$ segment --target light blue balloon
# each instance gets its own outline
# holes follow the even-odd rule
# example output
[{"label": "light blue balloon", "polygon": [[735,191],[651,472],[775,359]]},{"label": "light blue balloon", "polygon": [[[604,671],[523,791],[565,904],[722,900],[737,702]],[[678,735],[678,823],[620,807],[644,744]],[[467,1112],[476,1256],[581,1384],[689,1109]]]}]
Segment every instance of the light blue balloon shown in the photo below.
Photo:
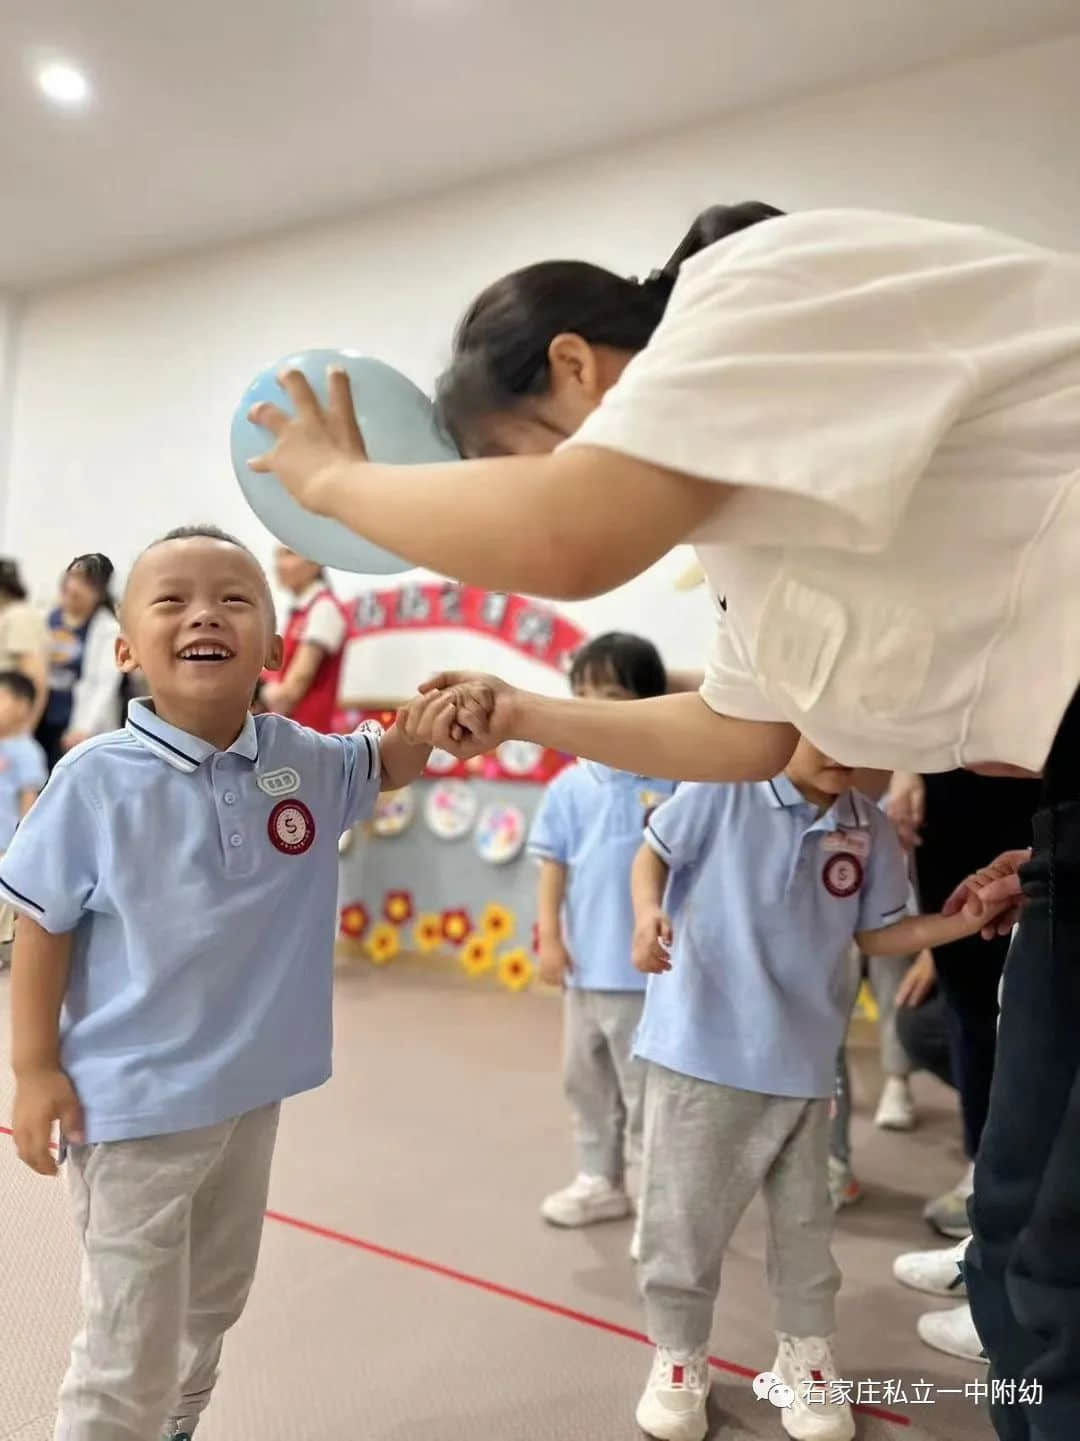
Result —
[{"label": "light blue balloon", "polygon": [[460,455],[440,426],[431,400],[405,376],[383,362],[348,351],[314,350],[292,355],[261,372],[245,392],[233,418],[230,436],[232,465],[247,502],[268,530],[283,544],[317,563],[346,571],[369,574],[395,574],[411,568],[411,564],[378,547],[336,521],[315,515],[302,508],[274,475],[251,472],[247,462],[271,449],[274,437],[248,420],[248,412],[256,404],[267,400],[291,414],[292,404],[276,379],[287,368],[302,371],[323,403],[327,400],[327,371],[330,366],[344,367],[350,378],[355,410],[371,461],[395,464],[458,461]]}]

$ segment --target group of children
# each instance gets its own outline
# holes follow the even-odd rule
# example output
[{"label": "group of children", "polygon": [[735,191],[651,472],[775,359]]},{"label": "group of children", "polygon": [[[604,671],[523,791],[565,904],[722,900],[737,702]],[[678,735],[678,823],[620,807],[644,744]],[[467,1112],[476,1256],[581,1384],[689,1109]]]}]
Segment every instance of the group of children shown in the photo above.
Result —
[{"label": "group of children", "polygon": [[[644,1165],[633,1245],[655,1358],[636,1416],[641,1430],[658,1441],[702,1441],[708,1432],[709,1340],[725,1251],[739,1219],[757,1192],[763,1192],[769,1216],[767,1268],[779,1345],[773,1371],[793,1397],[780,1415],[787,1435],[812,1441],[847,1441],[855,1432],[831,1351],[840,1274],[831,1255],[830,1116],[837,1067],[858,980],[849,962],[853,943],[865,957],[905,958],[979,929],[967,918],[911,915],[907,858],[884,812],[852,787],[853,771],[802,740],[784,773],[765,783],[679,785],[578,764],[553,781],[535,823],[531,846],[541,865],[539,896],[542,975],[565,986],[565,1084],[577,1125],[578,1177],[541,1205],[545,1220],[568,1227],[627,1215],[632,1210],[624,1170],[640,1153]],[[633,636],[602,636],[578,653],[571,678],[576,693],[630,699],[663,693],[663,667],[652,645]]]},{"label": "group of children", "polygon": [[[326,1081],[331,1069],[332,963],[339,835],[372,811],[379,788],[400,788],[424,771],[439,696],[417,697],[386,734],[321,735],[274,714],[251,714],[259,674],[281,660],[267,579],[247,548],[213,528],[175,530],[137,558],[119,611],[118,666],[141,671],[150,696],[131,701],[125,728],[87,741],[64,756],[36,801],[43,775],[17,736],[24,686],[0,676],[0,768],[6,805],[0,899],[19,913],[11,974],[15,1143],[24,1162],[46,1176],[65,1166],[84,1255],[84,1318],[60,1392],[57,1441],[187,1441],[211,1397],[224,1335],[241,1313],[254,1274],[281,1100]],[[532,840],[541,861],[540,938],[543,975],[566,986],[566,1083],[578,1123],[579,1179],[543,1203],[547,1220],[569,1226],[630,1213],[625,1167],[644,1149],[638,1246],[649,1327],[658,1351],[637,1419],[657,1441],[699,1441],[706,1435],[707,1345],[725,1246],[755,1191],[764,1189],[772,1218],[769,1266],[780,1343],[775,1370],[794,1397],[781,1416],[789,1435],[827,1441],[852,1435],[851,1412],[828,1395],[837,1271],[829,1251],[828,1096],[851,1001],[847,951],[854,937],[866,954],[906,954],[974,929],[965,919],[906,917],[907,874],[896,838],[877,808],[850,790],[850,772],[803,742],[785,773],[764,784],[679,786],[578,764],[551,785]],[[573,684],[581,693],[626,698],[663,692],[664,670],[653,648],[631,637],[602,638],[577,657]]]}]

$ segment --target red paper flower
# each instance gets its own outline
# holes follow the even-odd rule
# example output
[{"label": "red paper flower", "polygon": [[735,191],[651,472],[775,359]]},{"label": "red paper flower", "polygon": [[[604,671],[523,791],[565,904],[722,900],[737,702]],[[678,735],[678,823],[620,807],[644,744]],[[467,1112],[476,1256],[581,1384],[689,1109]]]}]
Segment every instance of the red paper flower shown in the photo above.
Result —
[{"label": "red paper flower", "polygon": [[341,935],[354,939],[359,939],[363,937],[368,928],[370,917],[365,907],[359,901],[347,905],[341,909],[339,922]]},{"label": "red paper flower", "polygon": [[410,892],[402,890],[393,890],[385,894],[383,912],[386,921],[398,925],[406,923],[412,919],[414,914],[413,900]]},{"label": "red paper flower", "polygon": [[453,945],[461,945],[473,930],[472,921],[467,911],[463,909],[453,909],[442,912],[442,932],[445,939]]},{"label": "red paper flower", "polygon": [[534,955],[539,955],[540,946],[539,931],[539,927],[538,923],[534,923],[532,927],[531,946]]}]

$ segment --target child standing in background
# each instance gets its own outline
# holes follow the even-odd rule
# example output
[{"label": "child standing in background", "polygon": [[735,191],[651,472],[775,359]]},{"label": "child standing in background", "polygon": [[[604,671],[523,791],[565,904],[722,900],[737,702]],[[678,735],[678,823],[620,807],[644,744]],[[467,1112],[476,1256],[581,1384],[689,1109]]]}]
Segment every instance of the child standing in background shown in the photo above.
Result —
[{"label": "child standing in background", "polygon": [[864,955],[906,955],[975,931],[980,923],[965,917],[907,917],[908,881],[905,859],[893,826],[877,807],[850,788],[852,773],[803,739],[784,773],[764,783],[684,785],[652,815],[633,872],[635,966],[652,975],[634,1053],[647,1063],[640,1270],[649,1332],[658,1349],[637,1413],[639,1427],[658,1441],[702,1441],[707,1433],[708,1345],[724,1255],[736,1226],[757,1191],[763,1189],[769,1216],[768,1269],[779,1347],[773,1370],[792,1395],[779,1418],[788,1435],[801,1441],[851,1441],[853,1413],[829,1384],[837,1379],[831,1341],[840,1276],[830,1249],[833,1218],[827,1183],[829,1115],[836,1055],[853,1002],[849,950],[854,940]]},{"label": "child standing in background", "polygon": [[[18,671],[0,671],[0,857],[7,850],[18,826],[47,780],[47,763],[45,752],[38,742],[26,733],[35,704],[36,693],[33,681]],[[0,899],[0,970],[8,966],[14,933],[15,910]]]},{"label": "child standing in background", "polygon": [[[540,862],[538,893],[539,966],[542,980],[565,989],[563,1081],[575,1119],[578,1173],[572,1184],[544,1199],[540,1214],[552,1225],[574,1227],[626,1217],[632,1208],[625,1184],[626,1167],[640,1159],[644,1071],[632,1056],[632,1039],[641,1015],[645,982],[631,962],[633,921],[629,874],[651,809],[672,793],[675,786],[584,761],[561,772],[549,786],[533,828],[529,850]],[[570,679],[576,697],[633,700],[665,694],[667,682],[663,663],[653,644],[635,636],[611,632],[596,638],[576,653]]]}]

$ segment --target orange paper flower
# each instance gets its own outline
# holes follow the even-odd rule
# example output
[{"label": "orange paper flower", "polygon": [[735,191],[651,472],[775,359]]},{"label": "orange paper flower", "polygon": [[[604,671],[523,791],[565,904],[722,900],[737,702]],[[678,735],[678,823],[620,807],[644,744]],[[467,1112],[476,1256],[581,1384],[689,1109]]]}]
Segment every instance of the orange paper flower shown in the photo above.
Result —
[{"label": "orange paper flower", "polygon": [[513,935],[516,925],[514,913],[496,902],[485,906],[481,919],[481,929],[494,943],[507,940]]},{"label": "orange paper flower", "polygon": [[491,969],[495,962],[493,943],[489,938],[481,934],[477,933],[470,936],[464,943],[461,953],[461,964],[469,976],[477,976]]},{"label": "orange paper flower", "polygon": [[343,907],[340,913],[339,924],[341,934],[351,939],[360,939],[366,933],[369,923],[369,915],[365,907],[359,901]]},{"label": "orange paper flower", "polygon": [[410,891],[394,890],[386,893],[383,910],[386,921],[398,925],[406,923],[412,919],[414,914],[413,901]]},{"label": "orange paper flower", "polygon": [[523,990],[531,983],[534,973],[534,968],[523,947],[508,952],[502,957],[499,965],[498,976],[500,983],[515,992]]},{"label": "orange paper flower", "polygon": [[437,914],[427,913],[419,917],[413,931],[414,942],[419,950],[424,953],[428,953],[438,950],[444,939],[442,919]]},{"label": "orange paper flower", "polygon": [[472,931],[472,922],[468,912],[462,909],[456,909],[443,912],[441,919],[443,937],[449,942],[455,945],[460,945]]},{"label": "orange paper flower", "polygon": [[371,961],[377,965],[384,965],[391,961],[400,953],[400,938],[398,928],[388,923],[382,922],[375,926],[366,946],[367,953]]}]

